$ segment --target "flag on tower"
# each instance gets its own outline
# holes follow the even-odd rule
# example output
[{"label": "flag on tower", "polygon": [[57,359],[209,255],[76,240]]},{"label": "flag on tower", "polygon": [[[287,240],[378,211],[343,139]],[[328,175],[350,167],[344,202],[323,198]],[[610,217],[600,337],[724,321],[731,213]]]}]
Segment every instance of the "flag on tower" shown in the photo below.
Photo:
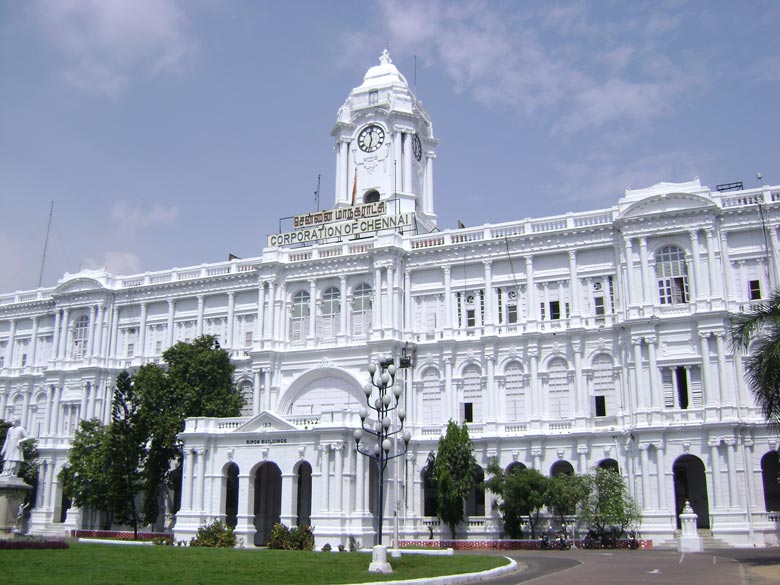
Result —
[{"label": "flag on tower", "polygon": [[352,201],[351,205],[354,206],[356,202],[357,188],[357,180],[356,169],[355,172],[352,193]]}]

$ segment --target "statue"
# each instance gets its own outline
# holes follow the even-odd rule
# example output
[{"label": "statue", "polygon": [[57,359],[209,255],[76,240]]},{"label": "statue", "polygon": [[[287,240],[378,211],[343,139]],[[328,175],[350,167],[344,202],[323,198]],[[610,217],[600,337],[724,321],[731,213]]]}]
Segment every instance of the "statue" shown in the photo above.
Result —
[{"label": "statue", "polygon": [[31,439],[18,418],[13,419],[12,427],[8,429],[1,453],[4,462],[1,476],[17,476],[20,468],[24,460],[22,446],[23,443]]}]

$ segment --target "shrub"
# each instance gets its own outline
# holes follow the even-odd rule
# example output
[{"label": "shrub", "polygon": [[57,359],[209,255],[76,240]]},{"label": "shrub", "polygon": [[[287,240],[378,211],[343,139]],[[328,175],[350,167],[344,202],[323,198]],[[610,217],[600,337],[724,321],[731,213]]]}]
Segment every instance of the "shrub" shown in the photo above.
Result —
[{"label": "shrub", "polygon": [[152,539],[153,544],[157,545],[166,546],[174,546],[174,538],[171,534],[171,536],[156,537]]},{"label": "shrub", "polygon": [[279,523],[274,526],[267,546],[271,549],[298,550],[313,550],[314,546],[314,540],[312,528],[308,526],[297,526],[290,528],[283,524]]},{"label": "shrub", "polygon": [[232,528],[228,527],[220,521],[216,521],[211,524],[199,528],[196,536],[190,540],[190,546],[197,547],[206,547],[233,548],[236,544],[236,539]]},{"label": "shrub", "polygon": [[331,545],[328,543],[327,543],[321,548],[322,552],[330,552],[332,549]]}]

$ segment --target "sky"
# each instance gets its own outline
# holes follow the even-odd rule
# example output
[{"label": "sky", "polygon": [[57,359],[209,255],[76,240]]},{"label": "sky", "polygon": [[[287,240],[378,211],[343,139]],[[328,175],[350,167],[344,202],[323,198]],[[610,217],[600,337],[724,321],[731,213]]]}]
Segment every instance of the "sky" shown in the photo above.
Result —
[{"label": "sky", "polygon": [[425,105],[440,143],[434,169],[435,208],[441,229],[544,216],[612,207],[628,189],[699,178],[708,187],[741,180],[746,188],[758,186],[757,171],[772,185],[780,184],[780,1],[682,1],[580,2],[449,0],[409,1],[91,0],[0,0],[0,293],[37,288],[51,202],[54,208],[42,279],[43,286],[53,286],[66,274],[99,267],[124,275],[227,260],[229,252],[243,258],[259,256],[269,234],[279,232],[279,218],[316,210],[314,194],[319,176],[321,208],[333,207],[336,157],[331,133],[338,109],[385,47]]}]

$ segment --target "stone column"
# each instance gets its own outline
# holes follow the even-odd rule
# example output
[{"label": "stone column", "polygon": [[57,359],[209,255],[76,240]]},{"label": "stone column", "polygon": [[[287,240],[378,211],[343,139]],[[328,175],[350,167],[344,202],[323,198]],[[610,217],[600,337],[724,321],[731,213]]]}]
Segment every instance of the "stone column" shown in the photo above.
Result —
[{"label": "stone column", "polygon": [[60,338],[60,352],[57,357],[62,359],[66,358],[68,353],[67,340],[68,335],[70,326],[70,311],[68,307],[63,310],[62,327]]},{"label": "stone column", "polygon": [[715,258],[715,253],[713,239],[714,234],[712,229],[705,229],[707,257],[708,259],[709,293],[709,297],[722,296],[722,292],[719,288],[719,276],[717,269],[717,264]]},{"label": "stone column", "polygon": [[[573,326],[575,319],[578,326],[582,311],[582,294],[578,275],[576,257],[576,250],[570,250],[568,253],[570,279],[569,277],[570,287],[569,291],[571,316],[573,319]],[[565,305],[561,296],[562,312]]]},{"label": "stone column", "polygon": [[718,448],[721,441],[720,439],[711,439],[709,443],[711,453],[712,475],[713,508],[721,508],[721,478],[719,454]]},{"label": "stone column", "polygon": [[454,395],[452,380],[453,361],[453,357],[448,353],[443,359],[445,366],[445,415],[447,419],[458,420],[459,416],[457,405],[457,399]]},{"label": "stone column", "polygon": [[588,470],[587,465],[588,444],[577,444],[577,450],[579,461],[579,474],[586,474]]},{"label": "stone column", "polygon": [[30,366],[36,366],[37,347],[37,343],[39,324],[39,318],[35,315],[32,319],[32,326],[30,354],[28,362]]},{"label": "stone column", "polygon": [[492,284],[492,261],[486,260],[488,261],[483,261],[484,269],[484,278],[485,282],[484,286],[485,296],[485,318],[483,324],[485,328],[485,334],[490,335],[494,334],[494,325],[496,324],[495,305],[495,293]]},{"label": "stone column", "polygon": [[639,444],[638,447],[640,454],[641,477],[642,493],[642,503],[641,507],[643,510],[647,510],[651,508],[649,484],[649,464],[647,452],[649,445],[647,444]]},{"label": "stone column", "polygon": [[395,177],[393,187],[394,191],[397,192],[404,187],[403,178],[403,165],[402,146],[403,134],[400,129],[395,129],[393,133],[393,151],[394,171]]},{"label": "stone column", "polygon": [[495,383],[495,354],[493,349],[486,349],[485,355],[487,370],[487,390],[489,394],[489,399],[487,402],[489,409],[485,416],[484,420],[488,422],[494,422],[498,419],[498,415],[500,411],[500,406],[498,398],[499,393]]},{"label": "stone column", "polygon": [[382,297],[382,279],[381,275],[382,271],[382,266],[375,266],[374,271],[374,301],[372,309],[372,334],[374,335],[381,336],[385,324]]},{"label": "stone column", "polygon": [[692,265],[693,270],[691,271],[690,288],[689,292],[691,301],[703,298],[703,287],[701,283],[699,268],[698,234],[694,231],[690,231],[689,235],[691,243],[691,259],[689,265]]},{"label": "stone column", "polygon": [[113,309],[112,330],[109,341],[109,357],[115,360],[118,340],[119,312],[119,307],[115,306]]},{"label": "stone column", "polygon": [[258,288],[258,299],[255,323],[254,326],[254,340],[255,344],[262,345],[261,342],[264,336],[263,332],[263,328],[266,317],[265,316],[265,281],[260,280]]},{"label": "stone column", "polygon": [[584,349],[584,340],[581,338],[572,339],[572,347],[574,355],[575,376],[574,381],[574,386],[575,398],[574,403],[575,413],[574,411],[575,418],[583,419],[587,417],[587,407],[586,403],[587,389],[583,383],[582,368],[582,356]]},{"label": "stone column", "polygon": [[663,409],[663,399],[661,387],[658,380],[658,373],[656,349],[657,337],[654,335],[644,337],[648,350],[648,361],[650,392],[650,406],[655,409]]},{"label": "stone column", "polygon": [[138,347],[136,350],[136,355],[143,357],[146,355],[146,345],[147,315],[148,307],[147,303],[141,303],[140,308],[139,342]]},{"label": "stone column", "polygon": [[253,385],[252,408],[252,414],[253,416],[257,415],[260,411],[261,382],[261,373],[260,369],[255,369],[253,372]]},{"label": "stone column", "polygon": [[227,292],[228,304],[226,343],[229,349],[233,349],[237,347],[241,347],[243,345],[243,341],[237,344],[234,338],[234,325],[235,303],[235,293],[232,291]]},{"label": "stone column", "polygon": [[716,392],[712,385],[709,368],[710,363],[709,348],[709,344],[708,340],[710,333],[708,332],[699,332],[700,344],[700,351],[702,359],[702,383],[705,394],[705,404],[709,407],[715,405]]},{"label": "stone column", "polygon": [[533,256],[525,256],[527,298],[527,320],[530,322],[534,322],[538,320],[538,308],[536,298],[536,287],[534,281]]},{"label": "stone column", "polygon": [[635,384],[636,404],[638,408],[643,409],[647,408],[647,396],[644,388],[643,377],[642,351],[641,349],[642,337],[632,337],[631,341],[633,346],[634,358],[634,372]]},{"label": "stone column", "polygon": [[447,265],[442,266],[444,277],[444,307],[445,313],[444,334],[448,337],[452,335],[453,321],[452,299],[451,278],[451,267]]},{"label": "stone column", "polygon": [[727,301],[735,301],[734,292],[732,283],[733,279],[731,268],[731,263],[729,259],[729,250],[727,238],[727,234],[722,230],[720,234],[721,260],[722,280],[725,285],[725,295]]},{"label": "stone column", "polygon": [[539,403],[536,397],[540,393],[538,371],[538,365],[539,351],[538,346],[528,346],[527,353],[530,363],[530,386],[527,391],[528,408],[531,415],[531,419],[540,419]]},{"label": "stone column", "polygon": [[345,449],[344,442],[337,442],[332,447],[334,451],[335,463],[335,500],[333,508],[333,512],[341,513],[343,510],[343,487],[344,483],[343,464]]},{"label": "stone column", "polygon": [[626,292],[627,294],[626,305],[630,306],[638,303],[638,296],[636,292],[633,275],[633,250],[631,240],[631,238],[626,238],[624,244],[625,250],[624,250],[626,262]]},{"label": "stone column", "polygon": [[356,464],[356,475],[355,479],[356,489],[355,512],[362,513],[366,512],[365,499],[365,483],[366,481],[364,463],[365,456],[356,451],[356,456],[355,460]]},{"label": "stone column", "polygon": [[270,279],[268,282],[268,307],[265,313],[262,326],[265,330],[265,337],[263,345],[265,348],[266,342],[274,342],[275,312],[275,306],[276,284],[275,279]]},{"label": "stone column", "polygon": [[191,449],[186,454],[185,463],[183,470],[183,487],[181,509],[186,510],[191,510],[192,508],[194,484],[194,475],[196,460],[196,449]]},{"label": "stone column", "polygon": [[102,302],[97,305],[96,326],[96,335],[95,350],[92,356],[99,357],[103,357],[104,353],[103,349],[103,345],[105,318],[104,305]]},{"label": "stone column", "polygon": [[94,332],[97,326],[96,321],[96,305],[91,305],[89,309],[89,321],[87,342],[87,346],[83,358],[91,358],[93,354],[95,337]]},{"label": "stone column", "polygon": [[205,509],[204,505],[205,501],[205,483],[206,471],[208,456],[208,450],[205,449],[200,452],[200,463],[198,471],[199,472],[198,479],[198,492],[197,509],[204,511]]},{"label": "stone column", "polygon": [[412,134],[406,131],[403,135],[403,189],[405,193],[409,193],[413,192],[412,183]]},{"label": "stone column", "polygon": [[386,268],[386,275],[387,305],[386,310],[388,325],[393,332],[396,328],[396,317],[394,309],[395,300],[394,273],[394,269],[390,263]]},{"label": "stone column", "polygon": [[60,329],[61,323],[61,312],[58,308],[55,312],[55,320],[53,333],[52,338],[52,345],[53,343],[51,359],[55,360],[58,358],[59,352]]},{"label": "stone column", "polygon": [[[735,397],[727,382],[727,374],[724,341],[725,332],[719,331],[714,334],[716,343],[717,362],[718,366],[717,374],[718,384],[718,401],[720,406],[729,405],[735,405]],[[734,359],[739,359],[737,355]]]},{"label": "stone column", "polygon": [[410,270],[406,269],[404,272],[404,303],[405,307],[404,316],[404,332],[411,332],[412,328],[412,318],[411,320],[412,310],[411,285],[411,279]]},{"label": "stone column", "polygon": [[337,157],[338,159],[336,177],[336,186],[335,195],[337,203],[342,202],[348,203],[349,193],[347,187],[349,178],[348,175],[348,140],[340,139],[338,146],[338,150]]},{"label": "stone column", "polygon": [[204,295],[197,295],[197,319],[196,323],[197,331],[197,336],[203,336],[203,324],[204,310],[205,300]]},{"label": "stone column", "polygon": [[647,246],[647,237],[639,237],[640,253],[640,266],[641,288],[641,295],[639,295],[639,300],[643,306],[645,305],[652,304],[652,298],[649,294],[649,275],[647,269],[648,265]]},{"label": "stone column", "polygon": [[426,155],[426,177],[425,175],[426,186],[424,202],[424,213],[433,214],[434,210],[433,201],[433,162],[434,156],[431,152]]},{"label": "stone column", "polygon": [[329,480],[330,472],[330,445],[320,445],[321,457],[321,486],[322,490],[321,495],[321,513],[324,515],[330,511],[330,484]]},{"label": "stone column", "polygon": [[659,504],[659,510],[667,510],[666,493],[667,485],[665,479],[665,462],[663,440],[655,445],[657,461],[657,484]]},{"label": "stone column", "polygon": [[167,321],[167,340],[166,347],[172,347],[174,344],[174,325],[175,303],[174,299],[169,298],[167,301],[168,306]]},{"label": "stone column", "polygon": [[342,339],[346,339],[349,332],[347,318],[350,312],[350,307],[348,299],[347,283],[347,279],[346,275],[340,275],[340,330],[339,334]]},{"label": "stone column", "polygon": [[[729,437],[724,440],[726,446],[727,466],[727,472],[729,488],[729,508],[734,508],[738,507],[737,488],[737,468],[735,463],[736,439],[732,437]],[[746,469],[746,474],[750,471]]]}]

